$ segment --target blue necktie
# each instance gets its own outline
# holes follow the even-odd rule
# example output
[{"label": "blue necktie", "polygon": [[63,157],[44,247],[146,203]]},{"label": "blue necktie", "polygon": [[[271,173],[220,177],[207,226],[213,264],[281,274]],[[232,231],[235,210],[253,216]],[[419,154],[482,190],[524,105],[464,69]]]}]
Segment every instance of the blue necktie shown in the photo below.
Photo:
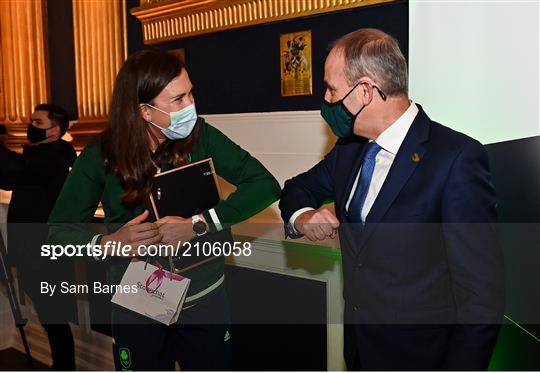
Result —
[{"label": "blue necktie", "polygon": [[356,189],[349,205],[348,212],[350,221],[354,223],[363,223],[361,216],[362,209],[364,204],[374,171],[376,160],[376,156],[381,149],[381,147],[374,141],[373,141],[366,145],[366,149]]}]

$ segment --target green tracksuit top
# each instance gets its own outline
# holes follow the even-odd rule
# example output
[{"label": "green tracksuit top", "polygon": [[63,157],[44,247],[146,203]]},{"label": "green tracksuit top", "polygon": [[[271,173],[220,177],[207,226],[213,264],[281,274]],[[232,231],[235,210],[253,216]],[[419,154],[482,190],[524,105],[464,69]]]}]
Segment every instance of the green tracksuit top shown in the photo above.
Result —
[{"label": "green tracksuit top", "polygon": [[[63,187],[49,218],[49,244],[66,244],[83,245],[89,243],[97,233],[84,223],[91,223],[98,204],[101,202],[105,213],[104,221],[110,232],[142,213],[148,206],[128,207],[122,203],[121,198],[123,191],[120,180],[116,175],[106,171],[101,151],[100,137],[87,145],[76,161]],[[277,181],[262,164],[221,132],[200,118],[197,124],[203,127],[201,137],[190,153],[190,162],[195,162],[212,157],[217,174],[238,188],[213,208],[221,225],[217,226],[207,210],[203,213],[211,231],[227,228],[256,214],[278,199],[280,195],[280,187]],[[224,266],[224,257],[187,271],[181,275],[191,279],[187,297],[197,294],[215,283],[223,276]],[[109,284],[118,284],[131,259],[114,257],[110,262],[107,277]],[[161,164],[161,172],[173,167],[169,164]]]}]

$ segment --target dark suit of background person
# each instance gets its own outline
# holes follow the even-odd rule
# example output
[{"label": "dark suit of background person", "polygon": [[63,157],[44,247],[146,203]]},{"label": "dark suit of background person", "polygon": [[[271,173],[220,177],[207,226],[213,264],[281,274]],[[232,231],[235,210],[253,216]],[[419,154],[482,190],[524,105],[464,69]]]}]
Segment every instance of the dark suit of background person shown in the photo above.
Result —
[{"label": "dark suit of background person", "polygon": [[68,263],[54,262],[40,256],[40,245],[44,243],[47,236],[46,222],[70,169],[77,157],[72,145],[61,139],[69,124],[68,114],[56,105],[44,104],[37,106],[32,116],[32,122],[28,128],[28,137],[30,144],[24,146],[22,154],[11,151],[2,144],[0,148],[0,187],[13,190],[8,212],[8,249],[12,263],[16,263],[18,283],[30,297],[43,326],[48,334],[52,355],[54,370],[75,370],[73,337],[67,322],[73,314],[74,301],[72,297],[57,295],[51,297],[40,293],[40,281],[50,281],[56,283],[71,279],[73,269]]},{"label": "dark suit of background person", "polygon": [[[18,154],[10,155],[6,157],[0,157],[0,189],[8,190],[12,189],[7,179],[6,171],[9,167],[12,162],[16,161]],[[0,124],[0,153],[4,154],[7,149],[4,143],[8,141],[8,136],[6,128],[4,124]],[[7,153],[10,154],[9,150]]]},{"label": "dark suit of background person", "polygon": [[[340,139],[326,157],[311,169],[287,181],[283,190],[280,205],[288,236],[294,238],[304,233],[314,240],[334,235],[338,224],[343,264],[345,311],[345,359],[349,370],[482,370],[487,369],[503,315],[504,296],[502,272],[502,256],[494,229],[496,197],[491,183],[487,155],[482,145],[475,140],[432,121],[420,106],[407,101],[407,65],[394,39],[378,30],[362,29],[345,36],[335,43],[325,65],[325,81],[328,87],[321,113]],[[353,198],[347,210],[347,204],[371,139],[383,138],[384,130],[393,126],[410,125],[378,193],[371,207],[363,224]],[[370,62],[391,61],[378,66],[377,75],[362,71],[346,76],[345,61],[360,57],[350,50],[356,47]],[[291,222],[291,217],[302,208],[319,209],[329,198],[334,200],[337,218],[326,209],[303,212]],[[401,71],[401,77],[394,77],[395,71]],[[384,160],[377,157],[376,167]],[[388,156],[384,148],[378,154]],[[350,97],[340,101],[350,91]]]}]

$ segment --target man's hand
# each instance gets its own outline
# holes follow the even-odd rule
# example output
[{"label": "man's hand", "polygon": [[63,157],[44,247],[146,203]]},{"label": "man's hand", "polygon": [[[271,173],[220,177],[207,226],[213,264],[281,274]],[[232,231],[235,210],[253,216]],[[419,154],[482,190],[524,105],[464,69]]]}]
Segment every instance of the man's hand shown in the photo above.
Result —
[{"label": "man's hand", "polygon": [[[111,241],[121,242],[122,245],[131,245],[132,249],[128,256],[130,257],[138,253],[137,248],[141,245],[147,246],[153,244],[159,243],[162,237],[160,232],[156,223],[144,222],[148,217],[150,211],[146,210],[144,212],[128,222],[115,232],[111,234],[103,236],[101,243],[102,248],[106,242]],[[113,253],[107,253],[107,255],[111,255]]]},{"label": "man's hand", "polygon": [[334,238],[338,227],[339,227],[339,221],[333,213],[323,207],[322,209],[316,210],[312,210],[304,212],[297,217],[294,223],[295,229],[306,236],[311,241],[323,240],[327,237]]},{"label": "man's hand", "polygon": [[193,227],[192,218],[184,218],[176,216],[166,216],[156,221],[156,223],[162,236],[161,242],[168,245],[176,245],[180,242],[190,241],[195,235],[193,231]]}]

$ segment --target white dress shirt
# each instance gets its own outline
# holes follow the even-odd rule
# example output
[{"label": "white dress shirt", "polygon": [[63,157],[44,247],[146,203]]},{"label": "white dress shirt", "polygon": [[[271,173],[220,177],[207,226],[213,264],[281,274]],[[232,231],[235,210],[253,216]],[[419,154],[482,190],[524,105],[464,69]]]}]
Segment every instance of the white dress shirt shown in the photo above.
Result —
[{"label": "white dress shirt", "polygon": [[[393,123],[383,132],[375,140],[382,149],[377,153],[373,174],[362,210],[361,215],[362,221],[365,221],[367,216],[373,205],[385,181],[397,153],[415,118],[419,110],[415,103],[411,102],[409,108]],[[299,215],[306,211],[313,210],[310,206],[297,210],[291,217],[289,222],[292,228],[294,228],[294,222]],[[357,186],[360,174],[359,170],[346,204],[347,212]]]}]

